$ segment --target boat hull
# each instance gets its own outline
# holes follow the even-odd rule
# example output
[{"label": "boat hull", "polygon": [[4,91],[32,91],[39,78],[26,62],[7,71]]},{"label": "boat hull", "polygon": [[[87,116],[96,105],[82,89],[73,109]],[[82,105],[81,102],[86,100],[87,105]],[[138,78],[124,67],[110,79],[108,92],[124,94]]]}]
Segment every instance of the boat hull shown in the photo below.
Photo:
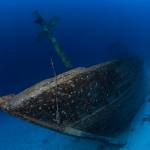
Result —
[{"label": "boat hull", "polygon": [[29,121],[47,128],[71,135],[83,137],[88,136],[95,135],[95,137],[99,136],[111,136],[121,130],[128,126],[131,121],[144,101],[145,93],[145,80],[143,68],[143,63],[140,59],[136,58],[130,58],[128,59],[116,60],[100,64],[87,68],[80,68],[74,69],[50,79],[45,80],[27,89],[13,97],[11,100],[6,101],[1,104],[1,109],[11,114]]}]

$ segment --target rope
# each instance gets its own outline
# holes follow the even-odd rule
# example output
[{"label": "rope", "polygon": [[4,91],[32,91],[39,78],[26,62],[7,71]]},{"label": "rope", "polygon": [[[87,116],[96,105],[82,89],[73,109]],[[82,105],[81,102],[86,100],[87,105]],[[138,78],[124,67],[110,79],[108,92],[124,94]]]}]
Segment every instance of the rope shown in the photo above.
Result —
[{"label": "rope", "polygon": [[55,86],[56,84],[55,89],[55,95],[56,109],[56,120],[57,124],[60,124],[60,115],[59,110],[58,97],[57,93],[58,93],[57,79],[57,76],[54,64],[52,57],[50,57],[52,69],[53,69],[53,74],[55,78]]}]

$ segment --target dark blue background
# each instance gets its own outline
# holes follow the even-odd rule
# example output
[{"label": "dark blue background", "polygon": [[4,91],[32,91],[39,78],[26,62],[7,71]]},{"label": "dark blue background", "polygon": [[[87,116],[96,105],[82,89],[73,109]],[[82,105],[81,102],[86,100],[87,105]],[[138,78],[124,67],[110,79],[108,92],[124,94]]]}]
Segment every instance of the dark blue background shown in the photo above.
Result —
[{"label": "dark blue background", "polygon": [[55,67],[57,73],[63,72],[64,68],[54,51],[46,40],[39,43],[35,40],[37,35],[40,31],[40,28],[34,22],[33,11],[38,10],[48,21],[51,16],[57,15],[61,18],[55,30],[55,34],[65,51],[72,61],[75,67],[80,66],[87,66],[102,62],[103,61],[127,56],[136,55],[142,56],[146,59],[149,59],[150,51],[149,53],[150,43],[150,2],[147,0],[1,0],[0,3],[0,94],[16,93],[41,80],[52,76],[52,70],[50,64],[50,56],[53,56]]}]

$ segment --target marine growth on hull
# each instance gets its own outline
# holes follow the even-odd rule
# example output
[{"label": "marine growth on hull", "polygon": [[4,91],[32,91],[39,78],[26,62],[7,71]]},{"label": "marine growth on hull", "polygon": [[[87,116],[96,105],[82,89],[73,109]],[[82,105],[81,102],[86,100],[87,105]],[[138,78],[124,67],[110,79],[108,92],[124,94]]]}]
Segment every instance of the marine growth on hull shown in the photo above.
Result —
[{"label": "marine growth on hull", "polygon": [[127,59],[115,60],[93,66],[86,68],[76,68],[52,78],[42,81],[18,94],[19,95],[12,96],[12,99],[6,100],[1,103],[1,109],[11,114],[27,120],[44,127],[64,133],[83,137],[87,132],[87,136],[92,135],[98,136],[101,135],[105,135],[109,136],[116,132],[121,130],[128,125],[132,119],[143,102],[145,85],[144,80],[143,62],[138,58],[129,58]]}]

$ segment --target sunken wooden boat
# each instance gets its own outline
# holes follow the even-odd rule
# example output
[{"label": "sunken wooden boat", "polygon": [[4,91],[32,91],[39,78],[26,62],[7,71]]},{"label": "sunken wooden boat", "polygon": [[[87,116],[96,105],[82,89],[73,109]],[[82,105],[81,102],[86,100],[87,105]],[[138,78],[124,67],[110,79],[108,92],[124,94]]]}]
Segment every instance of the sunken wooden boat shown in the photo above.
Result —
[{"label": "sunken wooden boat", "polygon": [[110,136],[128,126],[130,122],[133,118],[144,101],[144,96],[145,83],[144,79],[143,63],[141,59],[137,58],[130,58],[126,59],[115,60],[100,64],[91,67],[85,68],[76,68],[52,78],[42,81],[31,87],[16,95],[12,99],[1,102],[1,109],[11,114],[47,128],[71,135],[82,137],[97,138],[104,136]]}]

